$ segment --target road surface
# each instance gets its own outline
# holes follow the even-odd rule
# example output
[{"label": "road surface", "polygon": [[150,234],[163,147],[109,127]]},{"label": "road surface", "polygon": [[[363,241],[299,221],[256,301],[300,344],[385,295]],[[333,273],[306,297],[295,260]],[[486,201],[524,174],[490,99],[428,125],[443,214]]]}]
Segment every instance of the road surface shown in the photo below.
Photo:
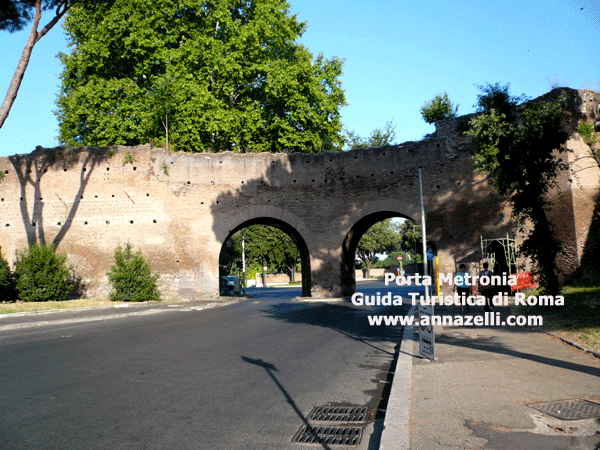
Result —
[{"label": "road surface", "polygon": [[[255,298],[226,306],[202,310],[172,308],[159,314],[137,315],[104,321],[31,327],[0,331],[0,449],[109,449],[116,448],[153,449],[279,449],[325,448],[292,443],[291,439],[304,423],[313,406],[333,404],[369,407],[369,419],[359,449],[377,449],[381,423],[375,420],[401,329],[369,326],[366,314],[387,309],[359,307],[346,303],[309,303],[292,301],[301,289],[277,288],[254,291]],[[358,287],[368,294],[389,291],[381,282],[368,282]],[[401,315],[407,308],[395,307],[392,313]]]}]

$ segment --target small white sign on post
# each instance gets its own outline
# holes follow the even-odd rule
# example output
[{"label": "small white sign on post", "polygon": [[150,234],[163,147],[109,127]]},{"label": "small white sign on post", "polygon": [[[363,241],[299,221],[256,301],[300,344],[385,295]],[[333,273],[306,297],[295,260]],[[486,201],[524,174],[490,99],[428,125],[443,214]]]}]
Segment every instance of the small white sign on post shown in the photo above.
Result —
[{"label": "small white sign on post", "polygon": [[[433,308],[431,305],[419,305],[418,312],[419,310],[419,354],[431,360],[435,360],[434,342],[435,344],[435,332],[432,324]],[[428,324],[422,324],[426,321],[421,320],[425,317],[427,317],[426,322]]]}]

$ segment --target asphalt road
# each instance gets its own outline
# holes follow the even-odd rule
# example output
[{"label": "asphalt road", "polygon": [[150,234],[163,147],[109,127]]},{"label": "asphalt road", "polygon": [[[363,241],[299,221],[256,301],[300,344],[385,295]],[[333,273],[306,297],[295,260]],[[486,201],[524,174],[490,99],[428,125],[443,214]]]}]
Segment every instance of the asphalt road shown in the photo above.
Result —
[{"label": "asphalt road", "polygon": [[[291,449],[314,448],[291,442],[291,438],[302,425],[314,405],[344,404],[370,407],[370,417],[359,449],[377,449],[381,426],[375,419],[390,366],[402,329],[368,326],[367,313],[387,308],[356,307],[346,303],[306,303],[289,301],[300,289],[280,288],[254,292],[255,298],[228,306],[202,310],[165,310],[159,314],[137,315],[104,321],[1,330],[0,338],[0,449],[219,449]],[[367,293],[388,292],[382,282],[370,282],[359,288]],[[393,314],[401,314],[403,309],[393,308]]]}]

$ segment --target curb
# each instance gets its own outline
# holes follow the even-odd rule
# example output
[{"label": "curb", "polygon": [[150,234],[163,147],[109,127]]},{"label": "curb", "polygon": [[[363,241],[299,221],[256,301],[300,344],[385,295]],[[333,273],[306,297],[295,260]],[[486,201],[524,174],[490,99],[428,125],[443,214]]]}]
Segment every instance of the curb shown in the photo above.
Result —
[{"label": "curb", "polygon": [[[213,304],[213,303],[226,305],[227,304],[234,303],[234,301],[220,301],[218,297],[217,299],[205,300],[157,301],[136,302],[91,306],[68,308],[38,310],[10,313],[0,313],[0,319],[6,318],[34,316],[46,314],[51,314],[63,312],[75,312],[100,310],[109,309],[134,308],[138,307],[140,308],[151,305],[154,306],[162,306],[166,307],[182,305],[193,302],[204,302],[207,304]],[[246,299],[246,297],[237,297],[235,301],[241,301]],[[228,297],[219,297],[222,298],[230,298]]]},{"label": "curb", "polygon": [[585,352],[588,353],[597,358],[600,358],[600,353],[582,346],[577,343],[552,332],[543,330],[538,328],[533,328],[537,331],[554,337],[559,339],[565,343]]},{"label": "curb", "polygon": [[[391,390],[385,415],[384,423],[379,450],[409,450],[411,445],[410,440],[410,403],[412,379],[413,337],[413,326],[404,328],[397,361],[396,366],[392,369],[394,374],[393,377]],[[412,305],[406,316],[413,316],[416,309],[416,305]]]},{"label": "curb", "polygon": [[[561,336],[553,332],[547,331],[542,329],[538,327],[530,327],[534,330],[554,337],[562,341],[567,344],[587,353],[588,353],[597,358],[600,358],[600,352],[595,351],[585,347],[567,338]],[[510,312],[511,314],[515,314],[511,307]]]},{"label": "curb", "polygon": [[[0,315],[0,319],[4,318],[25,317],[38,317],[43,314],[50,314],[62,312],[66,313],[86,311],[97,311],[110,309],[130,309],[127,311],[116,311],[112,314],[98,315],[84,315],[83,317],[59,318],[52,320],[28,321],[25,318],[22,322],[3,325],[0,322],[0,331],[11,330],[44,326],[60,325],[104,321],[129,317],[156,314],[168,311],[196,311],[234,304],[244,299],[242,298],[237,298],[230,301],[221,302],[217,301],[209,301],[191,305],[186,302],[172,302],[168,303],[154,302],[146,302],[134,304],[132,309],[129,308],[130,304],[107,306],[101,306],[78,308],[35,311],[20,313],[13,313]],[[151,305],[151,307],[143,309],[140,307]],[[153,306],[163,306],[161,307],[152,307]]]},{"label": "curb", "polygon": [[[117,304],[113,305],[105,305],[82,307],[55,309],[37,310],[12,313],[4,313],[0,314],[0,319],[6,318],[19,317],[35,316],[47,314],[51,314],[63,312],[77,312],[91,310],[91,311],[95,310],[126,308],[130,307],[130,304]],[[132,304],[133,307],[137,306],[150,305],[150,302],[137,302],[136,304]],[[158,304],[161,302],[156,302],[154,303]]]}]

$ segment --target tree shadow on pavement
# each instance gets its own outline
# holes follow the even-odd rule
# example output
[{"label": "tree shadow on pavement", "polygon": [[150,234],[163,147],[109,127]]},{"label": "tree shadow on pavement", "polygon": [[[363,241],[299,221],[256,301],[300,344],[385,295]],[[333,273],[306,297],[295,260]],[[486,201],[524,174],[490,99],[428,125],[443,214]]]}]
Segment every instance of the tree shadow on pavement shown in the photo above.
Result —
[{"label": "tree shadow on pavement", "polygon": [[[394,374],[390,371],[396,365],[403,331],[403,327],[371,326],[367,318],[367,314],[388,315],[403,315],[407,313],[404,308],[390,307],[373,310],[367,307],[357,308],[347,302],[328,303],[324,302],[302,303],[280,303],[274,304],[263,310],[266,316],[289,323],[298,324],[304,324],[331,329],[354,341],[364,344],[376,351],[389,356],[390,360],[390,368],[385,368],[386,375],[384,379],[382,390],[373,392],[374,398],[377,398],[376,404],[372,419],[374,428],[367,445],[370,450],[378,449],[383,429],[383,425]],[[308,427],[308,422],[293,403],[283,388],[276,379],[269,368],[264,367],[292,405],[296,413]],[[393,350],[382,345],[377,344],[389,343],[394,345]],[[244,361],[262,365],[255,362],[243,357]]]},{"label": "tree shadow on pavement", "polygon": [[[518,349],[501,341],[501,339],[492,339],[472,338],[464,336],[454,336],[447,333],[436,335],[436,341],[448,345],[466,348],[510,356],[517,358],[529,360],[534,362],[564,369],[583,373],[594,376],[600,377],[600,368],[576,363],[524,351]],[[534,329],[526,327],[504,326],[488,326],[486,327],[453,327],[452,330],[473,329],[483,330],[488,329],[499,329],[504,332],[515,333],[540,333]],[[458,308],[438,308],[435,313],[440,315],[447,314],[454,315],[458,314]],[[501,308],[502,314],[501,316],[504,321],[507,313],[510,313],[508,308]],[[550,337],[540,335],[540,337]]]},{"label": "tree shadow on pavement", "polygon": [[[312,426],[306,417],[302,413],[291,396],[277,378],[274,373],[279,371],[274,365],[264,361],[261,359],[255,359],[244,356],[241,356],[242,360],[247,363],[255,365],[264,368],[267,373],[279,389],[286,399],[287,402],[298,416],[302,422],[308,429],[312,430]],[[318,442],[319,438],[317,434],[313,432],[311,434],[324,450],[332,450],[325,442]]]},{"label": "tree shadow on pavement", "polygon": [[[297,304],[283,303],[272,305],[263,311],[267,316],[290,323],[305,324],[328,328],[346,336],[351,339],[362,343],[393,357],[395,353],[373,344],[379,342],[387,342],[399,344],[404,327],[370,326],[366,314],[371,311],[364,309],[358,309],[345,302],[337,302],[335,303],[316,303],[309,305],[302,303]],[[392,307],[371,312],[376,315],[394,315],[405,314]]]}]

